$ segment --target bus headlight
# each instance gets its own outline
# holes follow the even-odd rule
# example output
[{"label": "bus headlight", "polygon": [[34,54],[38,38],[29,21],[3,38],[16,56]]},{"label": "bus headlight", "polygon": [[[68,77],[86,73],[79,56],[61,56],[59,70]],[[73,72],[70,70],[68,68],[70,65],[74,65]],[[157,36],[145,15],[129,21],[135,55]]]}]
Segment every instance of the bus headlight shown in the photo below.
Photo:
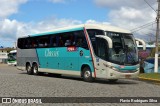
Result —
[{"label": "bus headlight", "polygon": [[119,71],[119,69],[118,69],[113,66],[107,65],[108,64],[103,64],[103,65],[112,69],[112,70]]},{"label": "bus headlight", "polygon": [[118,71],[120,70],[112,66],[110,68],[116,71]]}]

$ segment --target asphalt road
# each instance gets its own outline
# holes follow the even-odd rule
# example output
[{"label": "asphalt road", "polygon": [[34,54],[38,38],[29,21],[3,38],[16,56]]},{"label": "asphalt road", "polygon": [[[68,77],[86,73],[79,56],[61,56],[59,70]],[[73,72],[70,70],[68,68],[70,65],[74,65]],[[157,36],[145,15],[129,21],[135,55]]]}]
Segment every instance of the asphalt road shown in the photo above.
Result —
[{"label": "asphalt road", "polygon": [[[31,75],[27,75],[25,71],[17,70],[16,67],[2,64],[0,64],[0,97],[160,97],[160,85],[158,84],[150,83],[142,81],[130,79],[122,79],[115,83],[109,83],[108,81],[100,80],[96,80],[95,82],[91,83],[85,82],[80,78],[75,77],[63,76],[60,78],[55,77],[46,75],[37,76]],[[114,104],[91,104],[93,103],[85,104],[76,104],[72,103],[74,104],[62,104],[65,106],[71,105],[76,106],[80,105],[81,106],[92,105],[90,106],[96,105],[100,106],[107,105],[112,105]],[[144,106],[149,105],[147,106],[153,105],[157,106],[157,104],[138,104]],[[113,105],[116,106],[121,106],[125,105],[122,103],[120,104],[115,104]],[[137,106],[137,104],[130,104],[129,106]],[[56,105],[63,105],[61,104],[53,104]],[[46,104],[44,105],[49,105],[53,106],[50,104]]]}]

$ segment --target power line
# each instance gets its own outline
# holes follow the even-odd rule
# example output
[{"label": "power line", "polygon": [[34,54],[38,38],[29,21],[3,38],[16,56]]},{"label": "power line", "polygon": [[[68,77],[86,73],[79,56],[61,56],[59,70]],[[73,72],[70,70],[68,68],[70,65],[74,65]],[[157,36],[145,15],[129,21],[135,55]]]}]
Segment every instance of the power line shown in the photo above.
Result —
[{"label": "power line", "polygon": [[142,33],[147,36],[144,37],[146,37],[150,36],[155,37],[155,35],[151,33],[139,32]]},{"label": "power line", "polygon": [[[155,21],[148,23],[133,29],[131,29],[132,34],[133,33],[139,31],[143,29],[156,23],[156,21]],[[155,9],[145,0],[144,1],[157,13]]]},{"label": "power line", "polygon": [[133,29],[131,29],[132,34],[133,33],[143,29],[156,23],[156,21],[155,21],[148,23],[138,27]]},{"label": "power line", "polygon": [[157,13],[155,9],[145,0],[144,0],[150,7],[151,9],[152,7],[152,11],[153,10]]}]

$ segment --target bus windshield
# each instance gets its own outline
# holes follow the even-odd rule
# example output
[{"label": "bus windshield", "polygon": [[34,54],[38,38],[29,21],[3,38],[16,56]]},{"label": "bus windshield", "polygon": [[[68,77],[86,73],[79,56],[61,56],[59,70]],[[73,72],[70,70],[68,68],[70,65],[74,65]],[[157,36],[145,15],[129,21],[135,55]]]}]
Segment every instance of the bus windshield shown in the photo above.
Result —
[{"label": "bus windshield", "polygon": [[[136,46],[135,40],[133,38],[132,34],[123,33],[111,32],[101,30],[89,29],[88,31],[87,29],[91,42],[92,42],[92,46],[94,50],[95,55],[100,58],[106,61],[122,65],[133,65],[138,63],[137,47]],[[107,41],[100,40],[96,40],[95,34],[96,35],[102,35],[110,37],[112,39],[113,45],[112,49],[109,49],[108,45],[109,44],[105,42]]]},{"label": "bus windshield", "polygon": [[16,53],[9,53],[8,56],[8,61],[15,61],[16,59]]},{"label": "bus windshield", "polygon": [[112,63],[123,64],[131,64],[129,65],[137,64],[138,62],[137,48],[134,40],[131,34],[116,33],[114,32],[106,32],[106,35],[110,37],[111,38],[113,43],[113,47],[109,52],[109,61],[114,62]]}]

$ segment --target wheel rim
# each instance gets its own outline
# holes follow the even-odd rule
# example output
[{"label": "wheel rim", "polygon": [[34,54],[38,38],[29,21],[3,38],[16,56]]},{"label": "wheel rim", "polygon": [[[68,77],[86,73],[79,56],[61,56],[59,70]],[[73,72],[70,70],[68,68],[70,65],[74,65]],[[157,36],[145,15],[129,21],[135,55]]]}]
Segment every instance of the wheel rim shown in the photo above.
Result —
[{"label": "wheel rim", "polygon": [[28,73],[31,69],[30,65],[28,65],[27,69]]},{"label": "wheel rim", "polygon": [[37,67],[35,66],[33,70],[33,71],[36,75],[37,71]]},{"label": "wheel rim", "polygon": [[85,78],[89,78],[91,75],[90,71],[85,71],[84,76]]}]

